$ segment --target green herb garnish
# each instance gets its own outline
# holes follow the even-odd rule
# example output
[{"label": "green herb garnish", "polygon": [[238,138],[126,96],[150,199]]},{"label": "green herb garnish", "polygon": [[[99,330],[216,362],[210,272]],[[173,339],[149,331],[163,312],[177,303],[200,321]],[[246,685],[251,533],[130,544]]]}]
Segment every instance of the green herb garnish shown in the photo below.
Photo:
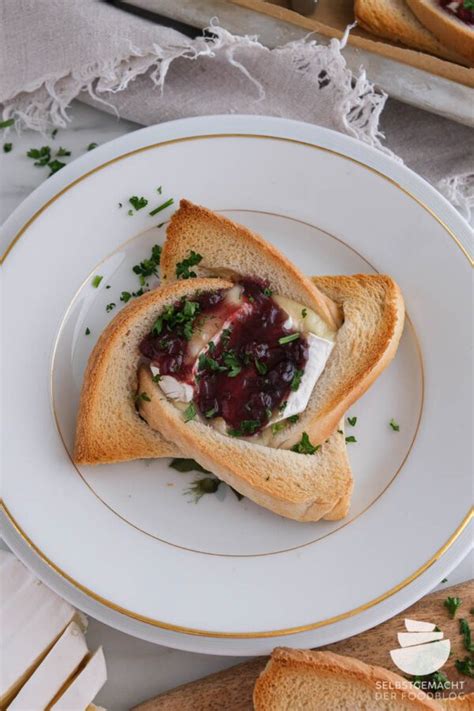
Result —
[{"label": "green herb garnish", "polygon": [[268,370],[266,364],[257,359],[254,361],[257,372],[261,375],[266,375],[266,374]]},{"label": "green herb garnish", "polygon": [[304,371],[302,370],[296,370],[295,374],[292,379],[290,387],[291,391],[297,391],[301,383],[301,381]]},{"label": "green herb garnish", "polygon": [[469,10],[474,10],[474,0],[463,0],[463,8]]},{"label": "green herb garnish", "polygon": [[281,405],[279,407],[279,411],[282,412],[284,411],[288,403],[286,402],[288,401],[283,401]]},{"label": "green herb garnish", "polygon": [[3,149],[4,153],[8,153],[12,151],[13,145],[12,143],[4,143],[3,145]]},{"label": "green herb garnish", "polygon": [[106,312],[109,312],[113,310],[116,306],[116,304],[112,302],[108,304],[107,304],[106,308]]},{"label": "green herb garnish", "polygon": [[228,434],[235,437],[244,436],[249,436],[255,433],[256,430],[261,424],[259,420],[243,420],[238,428],[229,429]]},{"label": "green herb garnish", "polygon": [[158,373],[154,375],[152,375],[152,381],[155,383],[159,383],[163,377]]},{"label": "green herb garnish", "polygon": [[356,443],[357,441],[355,437],[353,436],[349,436],[345,437],[345,442],[348,443]]},{"label": "green herb garnish", "polygon": [[183,279],[195,278],[198,276],[194,271],[190,270],[190,267],[195,266],[201,262],[204,257],[190,249],[189,256],[180,262],[177,263],[176,268],[176,277]]},{"label": "green herb garnish", "polygon": [[194,419],[197,413],[196,407],[195,406],[193,402],[190,402],[188,406],[184,412],[184,422],[186,423]]},{"label": "green herb garnish", "polygon": [[232,331],[232,327],[229,327],[222,330],[221,340],[225,346],[229,341],[231,336]]},{"label": "green herb garnish", "polygon": [[41,167],[46,165],[50,162],[51,158],[51,150],[49,146],[44,146],[39,149],[32,148],[28,151],[26,155],[30,158],[35,160],[34,165]]},{"label": "green herb garnish", "polygon": [[474,652],[474,644],[472,643],[472,639],[471,630],[469,624],[466,619],[462,618],[459,621],[460,632],[463,636],[463,640],[464,644],[466,650],[470,652]]},{"label": "green herb garnish", "polygon": [[13,118],[8,119],[3,121],[0,121],[0,129],[8,128],[9,127],[13,125],[14,125],[15,122]]},{"label": "green herb garnish", "polygon": [[303,432],[300,442],[291,447],[291,451],[302,454],[312,455],[320,449],[320,445],[314,446],[310,441],[308,434],[305,432]]},{"label": "green herb garnish", "polygon": [[284,345],[299,339],[300,337],[300,333],[294,333],[289,335],[282,337],[277,340],[280,345]]},{"label": "green herb garnish", "polygon": [[458,672],[469,677],[474,678],[474,662],[472,658],[467,656],[462,660],[455,660],[455,666]]},{"label": "green herb garnish", "polygon": [[357,417],[353,416],[355,417],[347,417],[347,422],[348,420],[349,425],[354,426],[356,425],[357,421]]},{"label": "green herb garnish", "polygon": [[154,245],[152,248],[150,257],[137,264],[132,267],[132,271],[144,282],[145,278],[158,275],[157,271],[160,264],[162,249],[160,245]]},{"label": "green herb garnish", "polygon": [[56,128],[52,130],[51,134],[51,138],[54,139],[55,139],[56,136],[58,132],[58,129]]},{"label": "green herb garnish", "polygon": [[441,582],[441,583],[445,583],[449,581],[448,580],[447,578],[443,578]]},{"label": "green herb garnish", "polygon": [[97,143],[93,142],[91,142],[87,147],[87,151],[89,151],[95,149],[98,145]]},{"label": "green herb garnish", "polygon": [[237,357],[233,351],[227,351],[222,354],[222,358],[225,366],[228,370],[227,376],[231,378],[235,377],[242,371],[242,367]]},{"label": "green herb garnish", "polygon": [[53,160],[48,163],[48,167],[50,168],[51,172],[49,177],[63,168],[66,164],[62,162],[55,159],[56,160]]},{"label": "green herb garnish", "polygon": [[305,308],[303,308],[301,312],[302,319],[303,317],[304,319],[307,315],[307,309]]},{"label": "green herb garnish", "polygon": [[87,327],[85,330],[85,335],[90,335],[91,332],[89,328]]},{"label": "green herb garnish", "polygon": [[103,276],[99,275],[95,275],[92,280],[91,283],[91,284],[94,288],[98,288],[103,278]]},{"label": "green herb garnish", "polygon": [[299,415],[295,414],[295,415],[290,416],[287,418],[289,423],[293,424],[296,423],[299,419]]},{"label": "green herb garnish", "polygon": [[151,402],[151,398],[146,392],[142,392],[136,396],[136,401],[140,401],[141,400],[147,402]]},{"label": "green herb garnish", "polygon": [[129,202],[136,211],[143,209],[148,204],[148,200],[143,197],[133,196],[129,198]]},{"label": "green herb garnish", "polygon": [[196,471],[204,473],[211,473],[202,467],[199,463],[192,459],[182,458],[174,458],[169,465],[171,469],[172,468],[181,473],[187,473],[191,471]]},{"label": "green herb garnish", "polygon": [[400,431],[400,427],[398,423],[392,418],[389,423],[390,427],[395,431]]},{"label": "green herb garnish", "polygon": [[276,423],[272,423],[271,428],[272,434],[276,434],[280,431],[286,428],[287,424],[284,420]]},{"label": "green herb garnish", "polygon": [[208,370],[214,372],[225,372],[227,369],[227,367],[219,364],[217,360],[205,354],[200,354],[198,361],[198,366],[199,370]]},{"label": "green herb garnish", "polygon": [[174,203],[174,200],[175,199],[171,198],[166,201],[160,205],[149,212],[149,216],[154,216]]},{"label": "green herb garnish", "polygon": [[273,293],[272,290],[267,287],[263,289],[263,294],[268,297],[271,297]]},{"label": "green herb garnish", "polygon": [[62,147],[59,147],[58,151],[56,153],[57,156],[60,157],[70,156],[71,155],[71,151]]},{"label": "green herb garnish", "polygon": [[462,600],[458,597],[448,597],[443,604],[447,609],[451,617],[454,618],[458,609],[462,603]]},{"label": "green herb garnish", "polygon": [[129,217],[130,216],[133,216],[134,214],[134,213],[133,209],[130,208],[127,213]]},{"label": "green herb garnish", "polygon": [[120,300],[125,303],[126,303],[132,298],[132,294],[130,292],[122,291],[120,296]]},{"label": "green herb garnish", "polygon": [[189,494],[194,498],[194,502],[197,503],[201,499],[203,495],[216,493],[219,487],[222,482],[216,478],[206,477],[201,479],[194,481],[190,486],[184,493]]},{"label": "green herb garnish", "polygon": [[217,407],[213,407],[205,412],[204,414],[207,419],[211,419],[218,411],[218,409]]}]

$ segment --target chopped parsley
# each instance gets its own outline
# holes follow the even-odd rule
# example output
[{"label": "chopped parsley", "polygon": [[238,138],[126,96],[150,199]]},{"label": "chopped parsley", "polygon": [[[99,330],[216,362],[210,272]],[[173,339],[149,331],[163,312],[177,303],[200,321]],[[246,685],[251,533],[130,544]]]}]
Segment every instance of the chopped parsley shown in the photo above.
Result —
[{"label": "chopped parsley", "polygon": [[126,303],[132,298],[132,294],[130,292],[122,291],[120,296],[120,300],[125,303]]},{"label": "chopped parsley", "polygon": [[152,375],[152,381],[155,383],[159,383],[163,377],[158,373],[154,375]]},{"label": "chopped parsley", "polygon": [[162,187],[161,185],[157,188],[157,191],[160,195],[162,192]]},{"label": "chopped parsley", "polygon": [[91,283],[91,284],[94,288],[98,288],[103,278],[103,276],[99,275],[95,275],[92,280]]},{"label": "chopped parsley", "polygon": [[268,297],[271,297],[273,293],[272,290],[267,287],[263,289],[263,294]]},{"label": "chopped parsley", "polygon": [[48,165],[51,171],[49,177],[63,168],[66,164],[62,162],[55,159],[49,162]]},{"label": "chopped parsley", "polygon": [[4,129],[14,125],[15,122],[13,118],[8,119],[3,121],[0,121],[0,129]]},{"label": "chopped parsley", "polygon": [[4,143],[3,145],[3,149],[4,153],[8,153],[12,151],[13,145],[11,142],[9,143]]},{"label": "chopped parsley", "polygon": [[61,147],[60,146],[56,154],[58,157],[64,157],[69,156],[71,155],[71,151],[68,150],[68,149]]},{"label": "chopped parsley", "polygon": [[217,407],[213,407],[205,412],[204,414],[207,419],[211,419],[212,418],[217,414],[218,410],[218,408]]},{"label": "chopped parsley", "polygon": [[280,431],[286,428],[287,424],[284,420],[279,422],[271,424],[271,430],[272,434],[276,434]]},{"label": "chopped parsley", "polygon": [[189,268],[195,266],[201,262],[204,257],[190,249],[189,256],[180,262],[177,263],[176,268],[176,278],[181,279],[197,278],[197,274]]},{"label": "chopped parsley", "polygon": [[231,336],[232,331],[232,327],[229,327],[222,330],[221,340],[225,346],[229,341]]},{"label": "chopped parsley", "polygon": [[133,196],[129,198],[129,202],[136,211],[138,211],[144,208],[148,204],[148,200],[143,197]]},{"label": "chopped parsley", "polygon": [[228,430],[228,434],[235,437],[244,436],[248,436],[253,435],[258,428],[262,423],[258,420],[243,420],[238,428],[233,428]]},{"label": "chopped parsley", "polygon": [[474,678],[474,660],[467,655],[463,660],[455,660],[455,666],[458,672],[461,674]]},{"label": "chopped parsley", "polygon": [[463,0],[463,8],[469,10],[474,10],[474,0]]},{"label": "chopped parsley", "polygon": [[301,315],[303,319],[307,316],[307,309],[305,308],[303,308],[301,312]]},{"label": "chopped parsley", "polygon": [[291,451],[302,454],[312,455],[320,449],[320,445],[314,446],[310,441],[308,434],[305,432],[303,432],[300,442],[291,447]]},{"label": "chopped parsley", "polygon": [[290,387],[291,391],[297,391],[301,383],[301,381],[304,371],[302,370],[296,370],[295,374],[292,379]]},{"label": "chopped parsley", "polygon": [[462,618],[459,621],[459,626],[460,632],[463,636],[463,641],[465,649],[470,652],[474,652],[474,645],[472,639],[471,630],[469,624],[466,619]]},{"label": "chopped parsley", "polygon": [[299,415],[295,414],[295,415],[290,416],[287,418],[289,423],[293,424],[296,423],[299,419]]},{"label": "chopped parsley", "polygon": [[353,416],[355,417],[347,417],[348,424],[353,427],[354,426],[356,425],[357,421],[357,417]]},{"label": "chopped parsley", "polygon": [[127,213],[129,217],[130,216],[133,216],[134,214],[133,209],[130,208]]},{"label": "chopped parsley", "polygon": [[204,473],[211,473],[202,467],[199,463],[192,459],[182,458],[174,458],[169,465],[169,467],[181,473],[187,473],[191,471],[196,471]]},{"label": "chopped parsley", "polygon": [[85,330],[85,335],[90,335],[91,332],[89,328],[87,327]]},{"label": "chopped parsley", "polygon": [[255,359],[254,364],[255,362],[255,367],[257,371],[260,375],[266,375],[266,374],[268,370],[267,366],[264,363],[257,359]]},{"label": "chopped parsley", "polygon": [[106,312],[109,312],[113,310],[116,306],[117,305],[113,302],[112,302],[108,304],[107,304],[106,308]]},{"label": "chopped parsley", "polygon": [[51,134],[51,138],[54,140],[58,132],[58,129],[56,128],[52,130]]},{"label": "chopped parsley", "polygon": [[216,493],[219,487],[222,482],[218,479],[209,477],[204,477],[206,478],[199,479],[193,482],[190,486],[185,492],[185,494],[189,494],[193,497],[195,504],[201,499],[203,495]]},{"label": "chopped parsley", "polygon": [[282,337],[277,340],[280,345],[284,345],[299,339],[300,337],[300,333],[295,333]]},{"label": "chopped parsley", "polygon": [[443,604],[447,609],[451,617],[454,618],[458,609],[462,603],[462,600],[458,597],[448,597]]},{"label": "chopped parsley", "polygon": [[281,405],[279,407],[279,411],[282,412],[284,411],[288,403],[286,402],[288,401],[283,401]]},{"label": "chopped parsley", "polygon": [[87,151],[89,151],[94,149],[99,145],[95,142],[91,142],[87,147]]},{"label": "chopped parsley", "polygon": [[142,392],[137,395],[136,400],[139,401],[141,400],[147,402],[151,402],[151,398],[146,392]]},{"label": "chopped parsley", "polygon": [[345,437],[345,442],[348,443],[356,443],[357,441],[355,437],[353,436],[349,436]]},{"label": "chopped parsley", "polygon": [[186,423],[194,419],[197,413],[196,407],[195,406],[193,402],[191,401],[188,406],[184,412],[184,422]]},{"label": "chopped parsley", "polygon": [[241,371],[242,367],[237,357],[233,351],[228,351],[223,353],[222,358],[225,366],[228,370],[227,376],[232,378],[237,376]]},{"label": "chopped parsley", "polygon": [[163,311],[156,320],[152,328],[152,333],[156,336],[161,334],[165,328],[169,332],[175,330],[180,335],[184,336],[189,341],[193,332],[194,321],[200,309],[199,303],[185,300],[177,307],[173,305],[166,306]]},{"label": "chopped parsley", "polygon": [[227,366],[219,364],[217,360],[203,353],[201,353],[198,360],[198,366],[199,370],[208,370],[212,372],[224,372],[227,370]]},{"label": "chopped parsley", "polygon": [[33,148],[28,151],[26,155],[30,158],[35,160],[34,165],[40,167],[47,165],[51,160],[51,150],[49,146],[44,146],[38,149]]},{"label": "chopped parsley", "polygon": [[155,244],[152,248],[150,257],[137,264],[132,267],[132,271],[139,277],[141,285],[143,286],[147,277],[158,275],[158,268],[160,264],[162,249],[160,245]]},{"label": "chopped parsley", "polygon": [[389,423],[390,427],[395,431],[400,431],[400,427],[398,423],[392,418]]},{"label": "chopped parsley", "polygon": [[448,582],[448,578],[443,578],[441,582],[442,583],[444,583]]},{"label": "chopped parsley", "polygon": [[149,216],[154,216],[174,203],[174,200],[175,199],[171,198],[166,201],[160,205],[149,212]]}]

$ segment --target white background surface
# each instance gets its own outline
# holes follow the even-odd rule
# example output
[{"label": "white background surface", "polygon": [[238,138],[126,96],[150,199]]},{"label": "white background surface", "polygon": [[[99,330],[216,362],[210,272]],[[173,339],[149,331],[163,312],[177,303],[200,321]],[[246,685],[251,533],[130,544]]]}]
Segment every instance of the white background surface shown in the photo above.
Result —
[{"label": "white background surface", "polygon": [[[172,650],[135,639],[91,619],[88,636],[90,647],[103,644],[107,660],[109,680],[96,702],[114,711],[120,711],[167,689],[237,663],[242,658],[235,658],[200,655]],[[94,109],[79,105],[74,110],[74,121],[68,130],[60,130],[54,140],[25,132],[20,138],[12,134],[7,140],[13,142],[13,151],[8,154],[0,153],[0,221],[5,220],[12,210],[38,185],[46,178],[49,172],[47,168],[34,167],[32,160],[25,156],[28,148],[46,145],[62,146],[72,151],[72,156],[63,160],[68,162],[85,152],[89,143],[94,142],[101,144],[134,129],[136,125],[123,121],[119,121]],[[470,555],[449,577],[449,585],[471,578],[474,562],[474,556]],[[0,245],[1,252],[6,245]]]}]

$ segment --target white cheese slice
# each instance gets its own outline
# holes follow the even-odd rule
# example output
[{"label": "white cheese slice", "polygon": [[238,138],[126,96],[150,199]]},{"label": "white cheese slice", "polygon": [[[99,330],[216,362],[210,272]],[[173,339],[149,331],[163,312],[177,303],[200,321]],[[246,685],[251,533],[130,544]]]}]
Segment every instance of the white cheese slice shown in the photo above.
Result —
[{"label": "white cheese slice", "polygon": [[88,652],[86,641],[83,633],[77,622],[71,622],[62,635],[8,707],[9,710],[20,711],[27,709],[45,709],[54,699],[66,683],[73,675]]},{"label": "white cheese slice", "polygon": [[291,392],[284,410],[271,420],[271,424],[278,422],[291,416],[302,413],[306,408],[312,392],[316,383],[319,378],[334,347],[334,343],[325,339],[319,337],[310,332],[306,334],[308,345],[308,358],[300,384],[297,390]]},{"label": "white cheese slice", "polygon": [[399,645],[402,647],[408,647],[412,646],[440,640],[444,637],[443,632],[403,632],[397,634]]},{"label": "white cheese slice", "polygon": [[50,707],[51,711],[69,711],[82,709],[86,709],[88,705],[92,703],[95,697],[107,680],[107,674],[105,660],[101,646],[92,656],[80,673],[78,674],[58,700]]},{"label": "white cheese slice", "polygon": [[449,640],[442,640],[426,644],[391,650],[390,655],[396,666],[404,672],[411,675],[422,675],[430,674],[443,666],[449,657],[451,645]]},{"label": "white cheese slice", "polygon": [[[1,556],[0,565],[0,626],[2,638],[2,662],[0,666],[0,704],[6,704],[24,683],[74,617],[76,610],[39,581],[10,553]],[[8,580],[9,574],[16,583],[16,589]]]},{"label": "white cheese slice", "polygon": [[[184,402],[190,402],[193,398],[193,387],[189,384],[179,381],[171,376],[167,375],[162,375],[159,381],[159,385],[167,397],[173,400]],[[150,369],[153,376],[159,375],[159,368],[151,364]]]},{"label": "white cheese slice", "polygon": [[406,630],[409,632],[430,632],[434,631],[436,624],[432,623],[408,619],[404,620]]},{"label": "white cheese slice", "polygon": [[285,327],[305,332],[311,332],[320,337],[332,341],[335,339],[336,332],[328,326],[328,324],[309,307],[305,307],[291,299],[278,295],[273,295],[274,301],[279,305],[281,309],[287,313],[289,318],[285,323]]}]

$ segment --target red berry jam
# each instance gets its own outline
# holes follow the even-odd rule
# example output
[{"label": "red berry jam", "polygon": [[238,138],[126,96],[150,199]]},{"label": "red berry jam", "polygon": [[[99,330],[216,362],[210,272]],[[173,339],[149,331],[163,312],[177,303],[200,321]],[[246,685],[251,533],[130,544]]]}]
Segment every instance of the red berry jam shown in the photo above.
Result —
[{"label": "red berry jam", "polygon": [[440,5],[448,12],[467,24],[474,24],[474,3],[470,0],[439,0]]},{"label": "red berry jam", "polygon": [[[194,385],[194,401],[203,417],[209,420],[222,416],[229,429],[229,433],[238,436],[248,436],[256,433],[268,424],[269,419],[276,410],[282,409],[292,390],[296,390],[308,358],[308,345],[304,335],[285,326],[288,316],[273,299],[266,283],[244,278],[240,283],[242,290],[240,303],[232,305],[227,302],[223,291],[198,296],[190,302],[179,302],[159,316],[151,333],[146,336],[140,345],[140,351],[158,367],[161,375],[169,374],[178,380],[190,382]],[[190,332],[199,325],[199,320],[216,314],[229,327],[220,330],[216,337],[200,355],[197,363],[189,360],[187,352]],[[198,305],[186,307],[186,303]]]}]

